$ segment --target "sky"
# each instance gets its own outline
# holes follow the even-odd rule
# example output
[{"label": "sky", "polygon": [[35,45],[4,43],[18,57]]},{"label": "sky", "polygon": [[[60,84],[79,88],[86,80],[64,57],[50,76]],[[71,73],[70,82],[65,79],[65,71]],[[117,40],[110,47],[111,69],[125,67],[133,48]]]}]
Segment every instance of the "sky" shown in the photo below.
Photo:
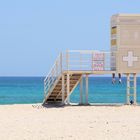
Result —
[{"label": "sky", "polygon": [[68,49],[71,50],[104,50],[108,51],[110,48],[110,18],[113,14],[120,13],[140,13],[140,1],[136,0],[104,0],[106,1],[100,0],[11,0],[0,0],[0,76],[45,76],[49,71],[55,60],[57,56],[61,51],[64,52]]}]

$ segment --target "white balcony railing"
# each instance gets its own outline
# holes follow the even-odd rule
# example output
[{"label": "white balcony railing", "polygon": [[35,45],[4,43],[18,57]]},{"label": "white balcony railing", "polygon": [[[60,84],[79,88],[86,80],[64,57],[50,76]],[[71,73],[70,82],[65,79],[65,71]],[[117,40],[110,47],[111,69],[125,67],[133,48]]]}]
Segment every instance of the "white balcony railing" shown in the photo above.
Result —
[{"label": "white balcony railing", "polygon": [[63,55],[63,70],[76,71],[107,71],[116,70],[116,53],[110,52],[98,51],[94,51],[82,50],[84,51],[78,50],[69,50],[71,51],[67,51],[66,54]]}]

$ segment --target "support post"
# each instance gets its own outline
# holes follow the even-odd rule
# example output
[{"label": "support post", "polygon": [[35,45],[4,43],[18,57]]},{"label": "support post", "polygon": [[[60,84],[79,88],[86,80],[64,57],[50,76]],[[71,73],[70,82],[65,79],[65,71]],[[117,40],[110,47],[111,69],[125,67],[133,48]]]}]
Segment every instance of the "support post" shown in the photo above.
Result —
[{"label": "support post", "polygon": [[62,58],[62,51],[60,54],[60,68],[62,70],[60,70],[62,74],[63,69],[63,65]]},{"label": "support post", "polygon": [[64,104],[65,96],[65,84],[64,79],[65,81],[64,76],[64,74],[62,74],[62,104]]},{"label": "support post", "polygon": [[44,99],[46,99],[46,80],[44,80]]},{"label": "support post", "polygon": [[127,104],[130,105],[130,74],[127,74],[127,97],[126,95],[127,100]]},{"label": "support post", "polygon": [[70,99],[69,95],[70,91],[70,77],[68,73],[67,74],[67,103],[69,104],[70,103]]},{"label": "support post", "polygon": [[134,75],[134,104],[135,106],[137,102],[136,99],[136,73],[134,73],[133,77]]},{"label": "support post", "polygon": [[83,76],[80,81],[80,104],[83,104]]},{"label": "support post", "polygon": [[67,71],[69,71],[69,51],[67,49],[66,56],[66,63]]},{"label": "support post", "polygon": [[88,74],[86,74],[86,105],[88,105]]}]

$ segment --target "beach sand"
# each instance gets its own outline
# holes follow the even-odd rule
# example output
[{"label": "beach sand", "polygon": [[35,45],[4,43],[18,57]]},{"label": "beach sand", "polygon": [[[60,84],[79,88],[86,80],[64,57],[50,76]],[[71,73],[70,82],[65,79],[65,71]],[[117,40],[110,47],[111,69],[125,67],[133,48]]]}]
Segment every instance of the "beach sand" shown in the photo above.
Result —
[{"label": "beach sand", "polygon": [[60,139],[67,140],[140,140],[140,106],[76,106],[54,107],[47,107],[45,108],[38,104],[34,105],[0,105],[0,139],[3,140],[62,140]]}]

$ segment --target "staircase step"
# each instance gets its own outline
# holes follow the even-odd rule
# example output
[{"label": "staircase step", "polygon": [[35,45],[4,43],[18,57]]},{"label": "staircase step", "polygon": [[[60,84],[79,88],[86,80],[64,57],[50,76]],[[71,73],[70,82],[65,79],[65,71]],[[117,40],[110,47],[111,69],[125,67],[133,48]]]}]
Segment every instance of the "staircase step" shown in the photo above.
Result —
[{"label": "staircase step", "polygon": [[134,87],[126,87],[130,89],[134,89]]},{"label": "staircase step", "polygon": [[[76,84],[76,81],[74,84],[73,82],[69,84],[72,85],[72,86]],[[59,84],[56,86],[61,87],[62,87],[62,84]],[[65,85],[66,87],[66,84]]]},{"label": "staircase step", "polygon": [[[46,101],[47,102],[62,102],[62,78],[61,76],[57,83],[55,81],[55,86],[54,84],[55,87],[52,86],[51,94],[47,95],[49,96]],[[70,75],[70,92],[71,92],[81,77],[81,74],[72,74],[74,75]],[[67,96],[67,75],[65,75],[64,78],[65,89],[64,94],[65,92],[64,97],[66,100]]]},{"label": "staircase step", "polygon": [[134,94],[130,93],[132,94],[126,94],[129,96],[134,96]]},{"label": "staircase step", "polygon": [[54,99],[49,99],[48,97],[47,101],[54,101]]},{"label": "staircase step", "polygon": [[[48,97],[53,97],[62,96],[62,94],[57,95],[59,94],[52,94]],[[67,94],[64,95],[67,96]]]},{"label": "staircase step", "polygon": [[[53,100],[57,99],[61,99],[62,101],[62,96],[57,96],[59,97],[54,96],[56,97],[50,97],[47,99],[53,99]],[[65,99],[67,96],[64,96]]]}]

